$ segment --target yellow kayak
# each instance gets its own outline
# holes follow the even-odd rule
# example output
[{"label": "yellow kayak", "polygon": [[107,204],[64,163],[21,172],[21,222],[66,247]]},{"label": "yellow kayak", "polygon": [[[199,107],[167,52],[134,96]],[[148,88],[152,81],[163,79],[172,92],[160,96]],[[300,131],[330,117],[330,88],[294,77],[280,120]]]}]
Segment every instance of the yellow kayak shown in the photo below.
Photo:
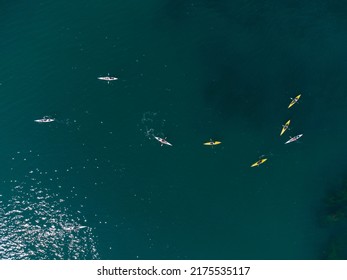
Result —
[{"label": "yellow kayak", "polygon": [[301,95],[300,93],[298,96],[297,96],[293,99],[292,100],[289,105],[288,108],[292,107],[295,103],[298,103],[296,102],[300,99]]},{"label": "yellow kayak", "polygon": [[281,127],[283,127],[281,131],[280,136],[288,129],[290,122],[290,120],[289,120],[285,123],[286,124]]},{"label": "yellow kayak", "polygon": [[260,165],[266,161],[268,159],[264,158],[259,160],[258,161],[251,165],[251,167],[255,167]]},{"label": "yellow kayak", "polygon": [[207,142],[203,143],[203,145],[212,146],[221,144],[223,142],[217,141],[209,141],[211,142]]}]

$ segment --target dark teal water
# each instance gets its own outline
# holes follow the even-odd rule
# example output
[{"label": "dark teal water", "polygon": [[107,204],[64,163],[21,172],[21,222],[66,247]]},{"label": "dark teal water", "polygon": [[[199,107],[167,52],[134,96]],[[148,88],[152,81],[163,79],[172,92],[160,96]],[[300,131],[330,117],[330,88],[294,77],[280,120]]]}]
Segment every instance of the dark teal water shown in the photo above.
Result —
[{"label": "dark teal water", "polygon": [[[326,194],[346,179],[346,169],[347,43],[347,5],[340,1],[272,1],[182,0],[104,1],[0,1],[1,65],[0,69],[1,123],[0,251],[1,259],[317,259],[326,258],[335,237],[344,234],[345,226],[323,225]],[[39,124],[32,121],[46,115],[54,116],[58,121],[50,124]],[[95,78],[109,73],[120,79],[109,84]],[[284,145],[289,136],[304,133],[300,143]],[[152,134],[167,138],[173,145],[161,147]],[[202,146],[210,137],[223,142],[215,148]],[[289,98],[302,93],[300,102],[288,110]],[[281,127],[290,118],[292,130],[279,137]],[[263,154],[269,160],[258,168],[249,168]]]}]

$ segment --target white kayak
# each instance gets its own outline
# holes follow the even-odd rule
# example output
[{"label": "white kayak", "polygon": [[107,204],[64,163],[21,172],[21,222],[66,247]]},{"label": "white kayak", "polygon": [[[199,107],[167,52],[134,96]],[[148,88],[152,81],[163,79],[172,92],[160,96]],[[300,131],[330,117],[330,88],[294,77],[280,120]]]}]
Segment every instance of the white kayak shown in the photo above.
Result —
[{"label": "white kayak", "polygon": [[166,145],[172,146],[172,144],[167,141],[166,140],[156,136],[154,136],[155,139],[161,143],[161,145],[165,144]]},{"label": "white kayak", "polygon": [[293,137],[289,137],[291,138],[286,142],[284,143],[286,144],[296,141],[303,136],[303,134],[299,134],[299,135]]},{"label": "white kayak", "polygon": [[54,118],[50,118],[44,117],[45,118],[35,120],[33,121],[40,123],[47,123],[55,121],[55,119]]},{"label": "white kayak", "polygon": [[62,226],[62,228],[66,231],[79,231],[77,230],[85,228],[88,226],[68,226],[66,227]]},{"label": "white kayak", "polygon": [[98,77],[99,80],[109,81],[107,82],[118,80],[118,78],[116,77],[106,76],[104,77]]}]

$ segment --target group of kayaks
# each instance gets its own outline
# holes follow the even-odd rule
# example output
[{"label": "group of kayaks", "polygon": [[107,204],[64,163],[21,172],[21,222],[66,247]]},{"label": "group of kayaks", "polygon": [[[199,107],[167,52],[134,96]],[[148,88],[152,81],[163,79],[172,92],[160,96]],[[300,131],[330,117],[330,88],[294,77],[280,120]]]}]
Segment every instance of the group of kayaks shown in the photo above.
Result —
[{"label": "group of kayaks", "polygon": [[[153,136],[155,139],[161,143],[161,146],[165,145],[174,146],[166,140],[166,138],[163,139],[163,138],[157,136]],[[208,142],[203,143],[203,145],[210,146],[218,145],[222,143],[223,142],[218,141],[214,141],[210,139],[210,141]]]},{"label": "group of kayaks", "polygon": [[[34,121],[38,123],[47,123],[54,122],[55,120],[55,119],[48,116],[44,116],[43,118],[35,120]],[[112,81],[118,80],[118,78],[116,77],[110,76],[108,73],[108,76],[103,76],[97,77],[97,79],[109,82]]]},{"label": "group of kayaks", "polygon": [[[56,120],[55,119],[48,116],[44,116],[43,118],[34,120],[35,122],[40,123],[48,123],[53,122]],[[161,146],[165,145],[172,146],[173,146],[171,143],[166,140],[166,137],[162,138],[158,136],[153,136],[157,141],[161,143]],[[118,78],[117,77],[113,77],[108,75],[109,76],[103,76],[97,77],[97,79],[109,82],[112,81],[118,80]],[[223,142],[217,141],[213,141],[211,138],[210,141],[202,143],[204,144],[202,145],[209,146],[215,146],[220,144]],[[283,126],[282,124],[282,129],[280,133],[281,137],[286,131],[289,127],[291,120],[288,120]],[[298,102],[301,96],[301,93],[294,98],[290,98],[292,99],[288,107],[288,109]],[[256,167],[262,164],[267,161],[267,158],[261,158],[256,162],[251,165],[251,167]],[[288,144],[296,141],[304,135],[300,134],[290,138],[289,140],[284,143]]]},{"label": "group of kayaks", "polygon": [[[155,139],[161,143],[161,146],[166,145],[172,146],[172,144],[167,141],[166,138],[162,138],[157,136],[153,136]],[[223,142],[217,141],[213,141],[211,138],[210,141],[202,143],[204,144],[202,145],[209,146],[213,146],[221,144]],[[289,127],[291,120],[288,120],[283,126],[282,124],[282,129],[280,133],[281,137]],[[256,162],[251,165],[251,167],[256,167],[262,164],[267,161],[267,158],[261,158]],[[284,143],[288,144],[296,141],[304,135],[300,134],[290,138],[289,140]],[[293,105],[297,103],[301,96],[301,94],[299,94],[294,99],[293,98],[288,107],[290,109]]]},{"label": "group of kayaks", "polygon": [[[280,133],[280,136],[282,136],[288,129],[291,122],[291,120],[288,120],[283,126],[282,124],[282,129]],[[304,135],[302,134],[300,134],[293,137],[289,137],[291,138],[283,144],[288,144],[296,141]],[[298,102],[301,96],[301,93],[294,98],[290,98],[293,100],[289,103],[288,109]],[[264,163],[267,159],[268,158],[263,158],[259,160],[251,165],[251,167],[256,167]]]},{"label": "group of kayaks", "polygon": [[[290,137],[290,139],[284,143],[287,144],[288,144],[297,140],[303,136],[303,134],[300,134],[293,137]],[[299,94],[293,99],[292,100],[289,105],[288,108],[290,108],[295,104],[297,103],[301,96],[301,94]],[[282,129],[280,135],[281,136],[289,127],[291,120],[288,120],[282,127]]]}]

